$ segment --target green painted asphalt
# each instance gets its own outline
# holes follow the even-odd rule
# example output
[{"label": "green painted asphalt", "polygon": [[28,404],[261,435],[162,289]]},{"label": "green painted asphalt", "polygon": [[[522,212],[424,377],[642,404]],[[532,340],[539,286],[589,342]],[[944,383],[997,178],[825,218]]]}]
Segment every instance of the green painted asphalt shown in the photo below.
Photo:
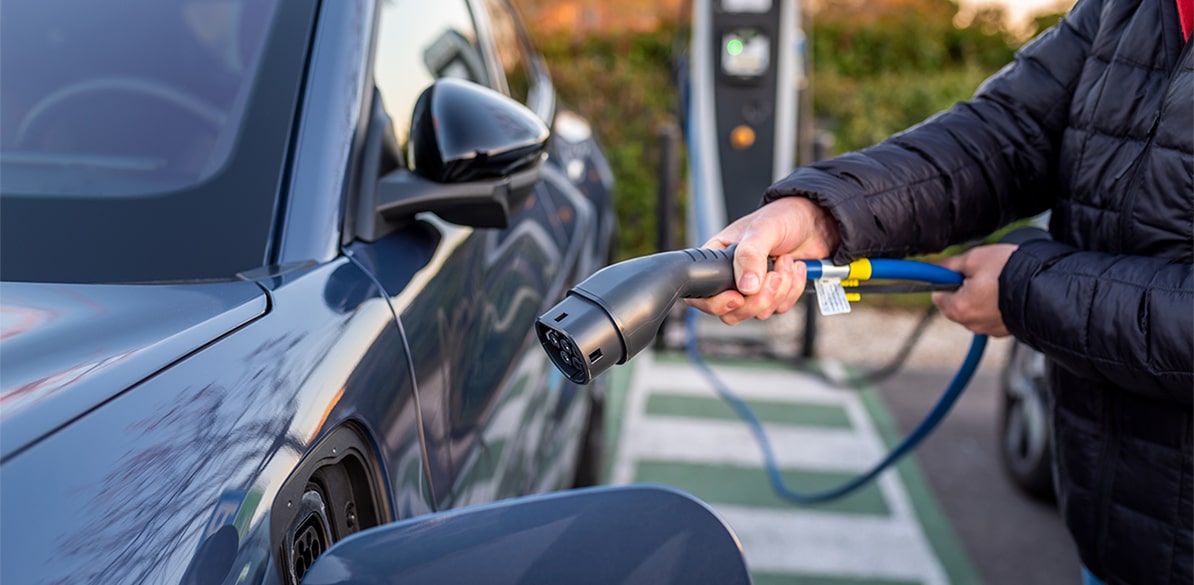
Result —
[{"label": "green painted asphalt", "polygon": [[[771,488],[766,472],[762,467],[739,467],[727,465],[712,465],[671,462],[641,461],[636,465],[635,482],[667,484],[690,493],[707,502],[717,504],[785,508],[793,505],[778,497]],[[804,509],[879,516],[889,516],[890,510],[877,484],[870,484],[847,497],[813,506],[802,506]],[[815,492],[835,487],[852,478],[851,474],[845,474],[799,470],[786,470],[781,472],[782,479],[789,488],[803,492]]]},{"label": "green painted asphalt", "polygon": [[[817,404],[797,404],[789,402],[782,402],[755,400],[747,400],[746,402],[761,422],[812,427],[851,428],[849,417],[845,409],[838,406]],[[647,415],[661,415],[728,420],[740,420],[738,415],[724,400],[714,397],[706,398],[665,393],[652,393],[648,400],[646,408]]]}]

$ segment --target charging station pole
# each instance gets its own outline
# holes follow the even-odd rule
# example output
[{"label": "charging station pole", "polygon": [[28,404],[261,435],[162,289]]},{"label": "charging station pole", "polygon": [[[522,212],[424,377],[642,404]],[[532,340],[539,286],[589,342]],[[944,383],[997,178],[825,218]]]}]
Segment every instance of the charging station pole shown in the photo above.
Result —
[{"label": "charging station pole", "polygon": [[[692,0],[692,24],[685,106],[689,159],[689,203],[687,211],[687,244],[698,247],[731,222],[757,209],[766,188],[791,172],[795,164],[799,122],[800,91],[804,74],[804,35],[801,28],[801,6],[799,0]],[[801,347],[802,358],[815,356],[816,314],[807,301]]]},{"label": "charging station pole", "polygon": [[689,151],[688,243],[697,247],[730,222],[756,209],[766,187],[792,171],[796,152],[799,80],[802,75],[800,8],[798,0],[694,0],[687,112]]}]

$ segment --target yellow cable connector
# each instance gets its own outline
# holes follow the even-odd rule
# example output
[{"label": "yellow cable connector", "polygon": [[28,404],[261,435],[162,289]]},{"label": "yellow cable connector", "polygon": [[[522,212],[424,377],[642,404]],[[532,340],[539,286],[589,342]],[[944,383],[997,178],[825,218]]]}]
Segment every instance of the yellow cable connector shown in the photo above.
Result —
[{"label": "yellow cable connector", "polygon": [[872,275],[872,268],[869,259],[863,259],[855,260],[849,264],[849,273],[848,278],[856,280],[869,280]]},{"label": "yellow cable connector", "polygon": [[841,285],[844,287],[857,287],[860,285],[860,281],[856,279],[846,279],[841,281]]},{"label": "yellow cable connector", "polygon": [[848,302],[859,302],[861,299],[861,293],[846,293],[845,297]]}]

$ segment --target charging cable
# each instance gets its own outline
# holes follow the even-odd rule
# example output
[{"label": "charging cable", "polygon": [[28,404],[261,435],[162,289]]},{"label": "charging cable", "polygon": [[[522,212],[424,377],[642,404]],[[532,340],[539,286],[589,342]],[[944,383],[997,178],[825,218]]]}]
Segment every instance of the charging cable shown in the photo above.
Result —
[{"label": "charging cable", "polygon": [[[980,362],[988,340],[986,335],[975,335],[965,359],[938,401],[918,426],[882,459],[870,469],[834,488],[812,493],[803,493],[790,489],[783,481],[771,443],[760,421],[748,404],[726,385],[700,356],[696,333],[698,310],[689,307],[686,318],[686,352],[690,360],[707,379],[719,396],[729,404],[750,429],[762,452],[769,481],[776,495],[786,501],[800,505],[821,503],[841,498],[863,487],[919,445],[944,419],[973,376]],[[837,302],[823,297],[828,295],[845,295],[850,301],[857,300],[859,292],[844,293],[846,288],[877,293],[956,289],[962,282],[962,276],[956,272],[933,264],[906,260],[877,259],[856,261],[845,268],[820,261],[806,261],[808,277],[814,283],[823,312],[828,306],[830,311],[845,312]],[[918,284],[861,286],[861,282],[873,279],[912,281]]]}]

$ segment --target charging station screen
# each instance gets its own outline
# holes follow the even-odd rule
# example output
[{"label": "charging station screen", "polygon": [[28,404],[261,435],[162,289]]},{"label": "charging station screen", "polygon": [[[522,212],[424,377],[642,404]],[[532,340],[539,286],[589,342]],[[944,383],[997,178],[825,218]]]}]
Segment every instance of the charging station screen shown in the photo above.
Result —
[{"label": "charging station screen", "polygon": [[770,64],[770,38],[755,29],[740,29],[724,34],[722,40],[722,69],[725,74],[736,77],[760,77],[766,73]]},{"label": "charging station screen", "polygon": [[772,6],[772,0],[721,0],[721,9],[728,13],[765,13],[770,11]]}]

